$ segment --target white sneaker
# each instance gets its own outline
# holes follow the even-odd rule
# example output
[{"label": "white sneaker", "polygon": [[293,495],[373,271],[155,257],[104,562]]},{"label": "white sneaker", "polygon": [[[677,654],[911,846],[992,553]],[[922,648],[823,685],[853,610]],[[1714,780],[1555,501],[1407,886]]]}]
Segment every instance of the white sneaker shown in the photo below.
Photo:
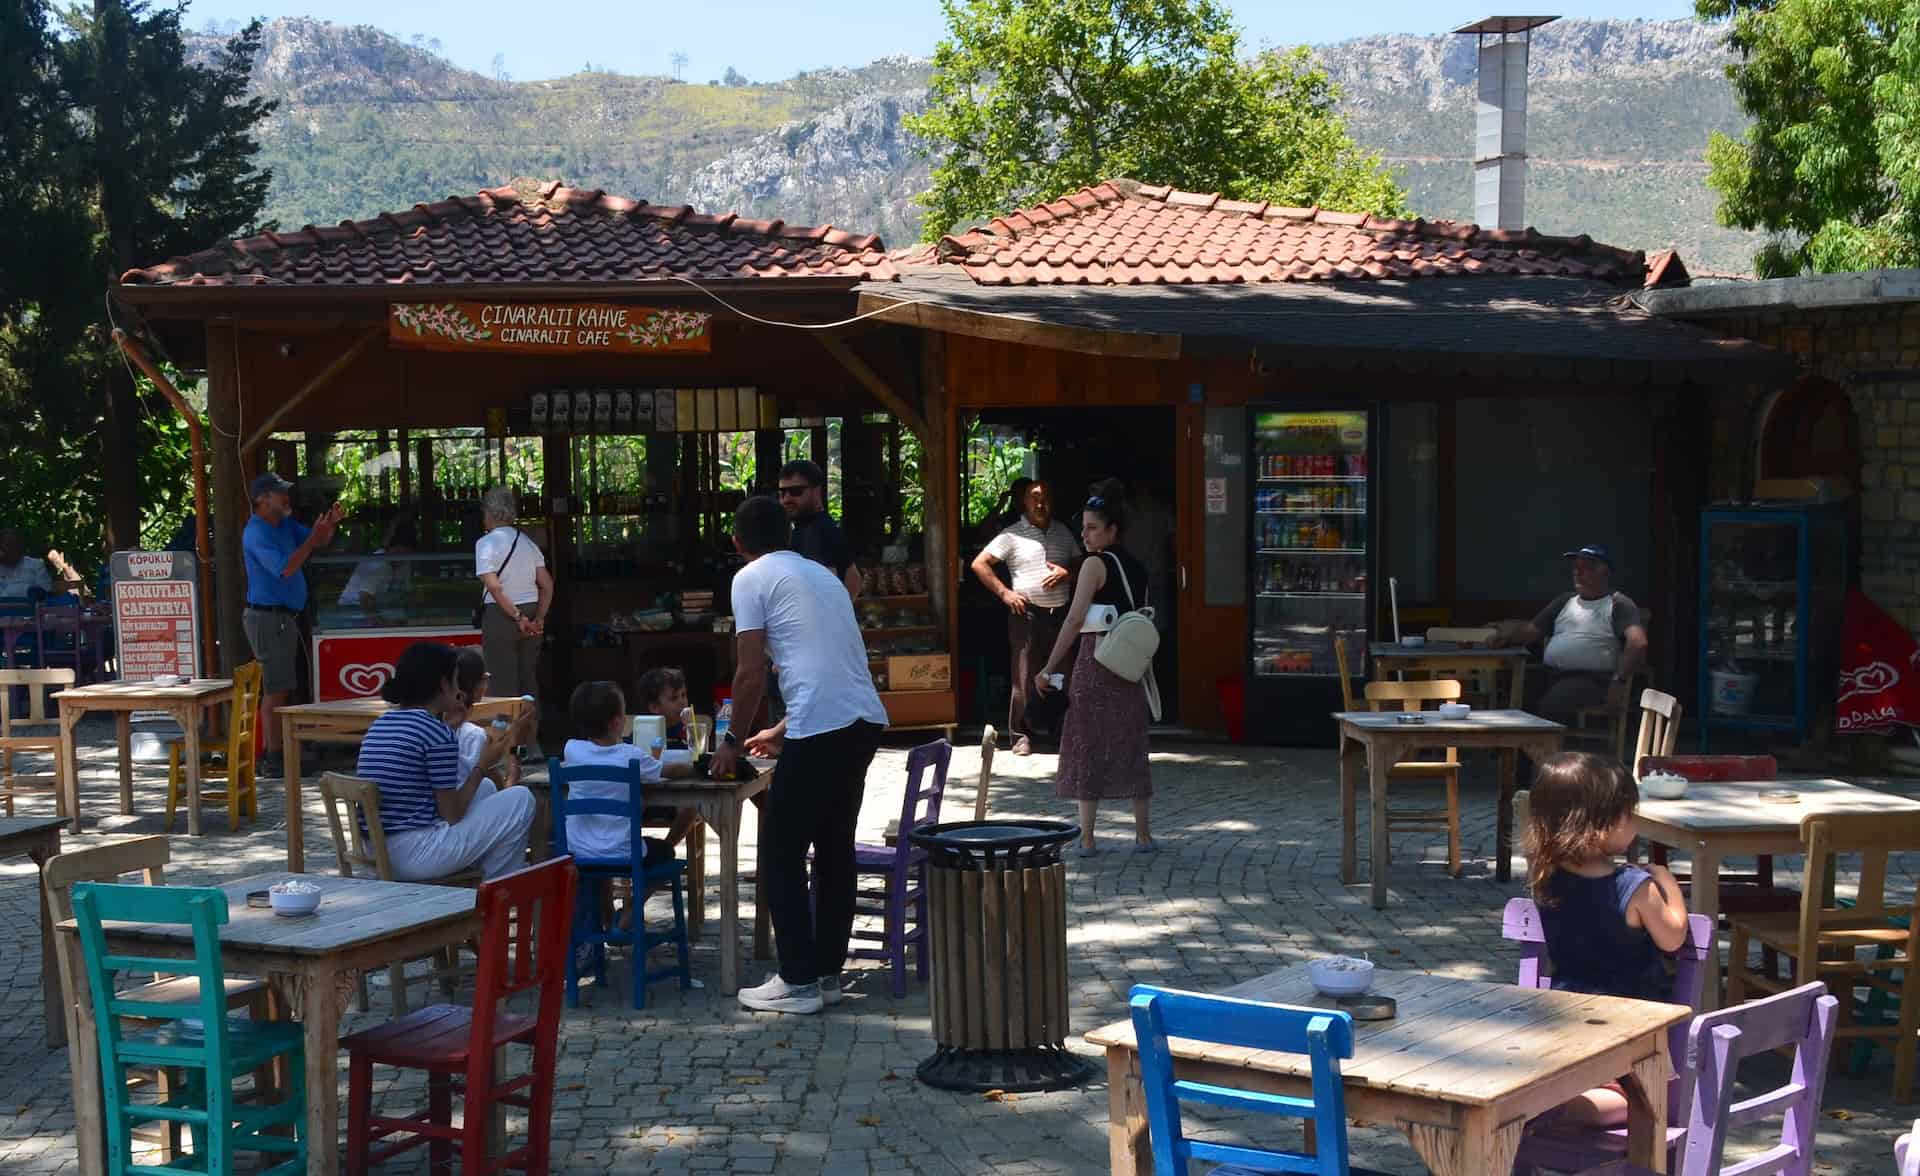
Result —
[{"label": "white sneaker", "polygon": [[816,983],[822,999],[824,1005],[835,1005],[842,1002],[844,995],[841,975],[821,976]]},{"label": "white sneaker", "polygon": [[755,1010],[805,1015],[819,1013],[824,1003],[820,988],[816,983],[791,985],[774,972],[761,986],[739,990],[738,1001],[744,1007]]}]

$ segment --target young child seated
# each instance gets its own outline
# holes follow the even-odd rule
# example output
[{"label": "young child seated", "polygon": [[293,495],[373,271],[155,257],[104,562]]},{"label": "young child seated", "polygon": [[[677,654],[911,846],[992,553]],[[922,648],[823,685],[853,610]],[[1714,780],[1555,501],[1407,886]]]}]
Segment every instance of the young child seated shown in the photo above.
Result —
[{"label": "young child seated", "polygon": [[[1530,895],[1538,908],[1553,969],[1554,989],[1661,1001],[1668,1000],[1672,984],[1661,954],[1677,950],[1688,937],[1688,914],[1679,885],[1666,866],[1619,865],[1613,859],[1631,846],[1638,791],[1632,775],[1613,757],[1565,751],[1541,763],[1530,793],[1527,844]],[[1618,1083],[1587,1091],[1559,1109],[1560,1123],[1586,1126],[1614,1126],[1626,1121],[1628,1102]]]},{"label": "young child seated", "polygon": [[[478,647],[464,647],[458,653],[455,672],[456,704],[442,716],[455,733],[459,754],[459,769],[462,780],[470,774],[487,745],[488,731],[470,720],[474,708],[486,697],[490,675],[486,670],[484,656]],[[505,756],[487,774],[497,787],[510,787],[518,783],[520,772],[519,763],[511,756]]]},{"label": "young child seated", "polygon": [[[645,672],[636,683],[637,713],[660,716],[665,720],[665,746],[685,748],[690,746],[688,693],[686,679],[682,671],[671,668],[655,668]],[[668,824],[665,843],[675,849],[685,841],[697,817],[693,810],[670,806],[649,804],[643,818],[648,825]]]},{"label": "young child seated", "polygon": [[[643,781],[656,783],[661,777],[660,763],[647,752],[624,741],[629,725],[624,698],[616,683],[592,680],[578,685],[570,697],[569,710],[576,737],[567,741],[563,750],[562,766],[605,765],[623,768],[638,761]],[[622,859],[629,856],[634,823],[613,815],[587,814],[566,817],[566,842],[569,852],[579,859]],[[595,781],[575,784],[571,796],[625,800],[628,794],[625,782]],[[650,867],[672,860],[674,850],[662,840],[645,838],[645,866]]]}]

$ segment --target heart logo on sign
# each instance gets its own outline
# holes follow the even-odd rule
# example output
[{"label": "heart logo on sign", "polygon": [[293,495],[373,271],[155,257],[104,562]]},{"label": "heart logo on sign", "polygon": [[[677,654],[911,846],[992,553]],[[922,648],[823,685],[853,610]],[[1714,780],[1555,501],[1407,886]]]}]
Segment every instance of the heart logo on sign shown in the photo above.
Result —
[{"label": "heart logo on sign", "polygon": [[1857,694],[1876,694],[1891,688],[1900,681],[1899,672],[1887,662],[1876,661],[1870,664],[1840,675],[1840,689],[1838,701],[1843,701]]},{"label": "heart logo on sign", "polygon": [[339,675],[340,684],[351,693],[357,696],[376,696],[394,673],[394,665],[387,663],[377,663],[372,665],[352,664],[341,667]]}]

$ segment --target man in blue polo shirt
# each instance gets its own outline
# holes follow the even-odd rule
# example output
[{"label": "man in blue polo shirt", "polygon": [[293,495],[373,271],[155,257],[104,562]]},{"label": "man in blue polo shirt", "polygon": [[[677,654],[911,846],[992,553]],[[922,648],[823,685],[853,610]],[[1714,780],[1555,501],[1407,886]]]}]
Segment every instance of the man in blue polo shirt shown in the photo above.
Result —
[{"label": "man in blue polo shirt", "polygon": [[309,528],[291,517],[290,482],[270,472],[259,475],[250,486],[254,512],[243,530],[243,556],[248,589],[242,623],[254,656],[263,666],[261,713],[267,755],[260,769],[263,774],[276,777],[282,774],[280,726],[272,719],[297,684],[296,660],[300,639],[299,621],[309,595],[303,567],[312,552],[331,542],[341,516],[336,503]]}]

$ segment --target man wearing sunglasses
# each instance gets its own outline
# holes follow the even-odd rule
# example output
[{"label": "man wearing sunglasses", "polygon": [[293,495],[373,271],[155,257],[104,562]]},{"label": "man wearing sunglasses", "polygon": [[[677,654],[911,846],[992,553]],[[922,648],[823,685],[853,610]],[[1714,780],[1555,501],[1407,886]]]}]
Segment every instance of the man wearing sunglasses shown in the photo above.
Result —
[{"label": "man wearing sunglasses", "polygon": [[787,463],[780,471],[778,489],[780,503],[792,525],[791,550],[830,569],[843,584],[852,598],[857,600],[862,590],[863,579],[855,563],[850,544],[841,528],[827,511],[824,496],[825,475],[819,466],[811,461],[800,460]]},{"label": "man wearing sunglasses", "polygon": [[[1034,731],[1028,701],[1033,678],[1050,654],[1070,602],[1068,564],[1081,552],[1069,529],[1052,516],[1050,491],[1046,483],[1037,481],[1027,487],[1020,518],[999,533],[972,562],[973,574],[1009,609],[1008,628],[1012,667],[1008,726],[1015,756],[1031,755]],[[1007,564],[1012,586],[1003,584],[994,565]]]}]

